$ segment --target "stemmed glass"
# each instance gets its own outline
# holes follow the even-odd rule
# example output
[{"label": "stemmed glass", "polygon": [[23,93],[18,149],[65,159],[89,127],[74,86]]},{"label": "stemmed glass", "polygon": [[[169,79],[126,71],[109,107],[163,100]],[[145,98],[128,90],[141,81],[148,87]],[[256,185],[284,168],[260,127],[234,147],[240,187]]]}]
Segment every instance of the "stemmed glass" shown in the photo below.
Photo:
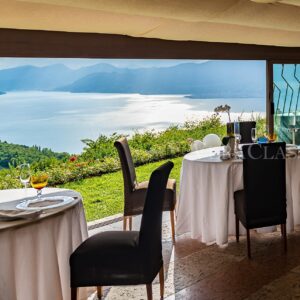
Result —
[{"label": "stemmed glass", "polygon": [[240,126],[239,122],[234,122],[234,133],[236,141],[236,151],[240,150],[238,148],[238,146],[241,140],[240,127]]},{"label": "stemmed glass", "polygon": [[257,132],[256,128],[252,128],[251,131],[251,138],[253,143],[256,143],[257,141]]},{"label": "stemmed glass", "polygon": [[277,138],[275,133],[274,130],[272,132],[268,124],[266,124],[265,129],[265,136],[268,140],[268,141],[272,143],[272,142],[276,141],[276,137]]},{"label": "stemmed glass", "polygon": [[31,176],[30,169],[30,165],[27,163],[25,163],[20,165],[20,174],[19,179],[20,177],[20,182],[24,185],[25,191],[26,193],[27,189],[27,185],[30,181]]},{"label": "stemmed glass", "polygon": [[32,175],[31,178],[31,186],[37,190],[37,199],[40,200],[41,200],[42,193],[42,189],[47,185],[48,181],[48,175],[45,173],[39,173],[35,175]]}]

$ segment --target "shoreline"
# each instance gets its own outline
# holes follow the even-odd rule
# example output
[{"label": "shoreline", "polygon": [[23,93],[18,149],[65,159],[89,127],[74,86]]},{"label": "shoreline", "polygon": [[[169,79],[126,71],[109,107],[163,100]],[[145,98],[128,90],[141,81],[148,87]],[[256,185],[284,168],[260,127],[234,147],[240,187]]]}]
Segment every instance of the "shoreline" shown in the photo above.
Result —
[{"label": "shoreline", "polygon": [[[115,133],[118,135],[122,135],[130,137],[137,133],[142,134],[149,132],[157,133],[161,133],[165,131],[169,128],[174,126],[174,127],[178,126],[179,129],[183,129],[182,128],[186,122],[196,122],[203,121],[210,118],[217,113],[206,111],[200,112],[201,117],[196,113],[187,119],[183,122],[171,123],[167,126],[163,126],[161,127],[157,126],[156,128],[152,126],[141,128],[129,130],[117,131],[105,134],[101,134],[107,137],[111,137]],[[231,122],[238,121],[240,117],[242,119],[239,121],[245,121],[256,120],[260,118],[265,118],[266,113],[262,112],[231,112]],[[77,152],[73,152],[61,150],[58,150],[40,145],[37,146],[43,149],[47,148],[54,152],[58,153],[62,153],[64,152],[70,155],[74,154],[77,155],[81,154],[85,146],[83,143],[82,149]],[[227,113],[219,113],[218,115],[222,124],[222,125],[226,125],[227,122],[229,122]],[[19,145],[23,146],[30,147],[36,146],[36,144],[27,144],[9,141],[7,139],[6,142],[10,144]],[[0,140],[1,142],[5,142],[4,140]],[[84,137],[79,140],[81,141]]]},{"label": "shoreline", "polygon": [[[95,140],[101,135],[110,136],[115,132],[130,136],[137,132],[152,131],[156,132],[164,130],[171,126],[183,126],[185,122],[205,119],[211,117],[214,113],[214,108],[219,105],[228,104],[231,108],[231,120],[236,121],[241,117],[245,120],[264,116],[265,99],[188,99],[183,95],[149,95],[145,96],[134,94],[74,94],[63,92],[28,92],[11,92],[1,97],[0,108],[0,118],[2,122],[0,128],[0,139],[16,144],[25,145],[38,145],[44,148],[49,148],[56,152],[81,153],[85,145],[80,140],[87,139]],[[222,124],[228,122],[228,115],[223,113],[219,114]],[[248,111],[242,114],[242,110]],[[14,110],[10,109],[13,105]],[[251,112],[252,108],[255,112]]]}]

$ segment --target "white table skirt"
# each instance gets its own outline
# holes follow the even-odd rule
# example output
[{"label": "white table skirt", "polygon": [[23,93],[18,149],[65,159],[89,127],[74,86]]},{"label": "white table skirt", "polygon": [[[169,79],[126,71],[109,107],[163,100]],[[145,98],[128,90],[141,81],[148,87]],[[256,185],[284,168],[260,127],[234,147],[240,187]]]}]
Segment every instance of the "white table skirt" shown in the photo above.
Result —
[{"label": "white table skirt", "polygon": [[[49,215],[43,216],[40,220],[28,223],[21,221],[13,221],[10,228],[6,226],[8,222],[0,222],[0,299],[19,300],[49,300],[70,299],[70,273],[69,260],[70,254],[88,237],[85,215],[80,195],[72,191],[59,189],[44,189],[46,194],[57,193],[67,195],[75,195],[80,197],[75,205],[69,207],[61,208],[59,212],[53,212]],[[8,191],[0,191],[0,204],[21,198],[25,191],[19,190],[12,190]],[[27,195],[29,196],[37,193],[30,189]]]},{"label": "white table skirt", "polygon": [[[190,233],[192,238],[198,239],[207,244],[216,243],[220,245],[228,244],[228,235],[235,235],[235,229],[234,202],[233,195],[234,192],[243,188],[243,166],[241,160],[222,161],[214,154],[218,154],[222,147],[218,147],[192,152],[186,155],[183,160],[181,172],[180,191],[179,202],[177,212],[177,234]],[[300,159],[294,158],[288,158],[286,162],[287,205],[287,230],[289,233],[293,229],[295,225],[300,224]],[[241,234],[245,232],[244,228],[240,225]]]}]

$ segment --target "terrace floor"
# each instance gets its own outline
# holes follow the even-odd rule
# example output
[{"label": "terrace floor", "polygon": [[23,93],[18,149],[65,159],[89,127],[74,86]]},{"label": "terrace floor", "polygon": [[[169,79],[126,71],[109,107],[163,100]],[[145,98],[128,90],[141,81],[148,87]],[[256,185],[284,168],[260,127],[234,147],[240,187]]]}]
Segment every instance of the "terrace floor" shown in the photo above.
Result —
[{"label": "terrace floor", "polygon": [[[288,235],[288,254],[283,254],[283,245],[279,232],[265,234],[251,233],[252,251],[253,260],[248,260],[246,256],[246,238],[242,236],[238,245],[235,241],[235,237],[230,236],[228,247],[222,248],[215,245],[208,246],[192,239],[187,235],[178,236],[175,246],[172,244],[169,225],[168,214],[165,213],[163,224],[163,250],[165,274],[165,299],[169,300],[178,299],[195,299],[199,300],[214,299],[273,299],[300,299],[300,228]],[[146,299],[146,286],[123,286],[121,287],[104,287],[104,299]],[[99,228],[91,230],[91,235],[101,231],[122,229],[122,221]],[[159,299],[159,283],[156,277],[153,286],[154,299]],[[136,217],[133,222],[133,229],[139,230],[140,218]],[[89,299],[97,299],[94,293]]]}]

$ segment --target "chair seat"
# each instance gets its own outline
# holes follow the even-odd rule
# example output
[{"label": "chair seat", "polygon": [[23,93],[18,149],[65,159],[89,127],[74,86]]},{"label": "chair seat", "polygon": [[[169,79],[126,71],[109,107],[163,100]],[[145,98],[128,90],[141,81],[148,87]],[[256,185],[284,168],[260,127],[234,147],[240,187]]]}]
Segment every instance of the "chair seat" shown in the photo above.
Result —
[{"label": "chair seat", "polygon": [[[165,211],[169,211],[174,210],[176,203],[176,180],[174,179],[168,179],[167,184],[164,200],[163,206],[163,210]],[[135,191],[134,190],[133,194],[136,193],[140,196],[140,194],[139,193],[143,192],[146,196],[147,188],[148,190],[149,181],[145,181],[137,184]]]},{"label": "chair seat", "polygon": [[238,218],[243,225],[247,229],[259,228],[264,227],[276,225],[285,223],[285,219],[279,216],[273,216],[269,217],[264,216],[253,218],[249,218],[251,219],[247,220],[246,215],[246,194],[244,190],[240,190],[235,192],[234,193],[234,201],[235,213]]},{"label": "chair seat", "polygon": [[[97,234],[89,238],[77,248],[70,258],[71,272],[71,278],[72,286],[94,286],[117,285],[123,285],[140,284],[152,281],[157,273],[149,274],[153,272],[145,272],[146,267],[142,262],[142,257],[138,246],[139,236],[139,232],[135,231],[109,231]],[[162,264],[162,258],[161,263],[155,268],[159,270]]]}]

